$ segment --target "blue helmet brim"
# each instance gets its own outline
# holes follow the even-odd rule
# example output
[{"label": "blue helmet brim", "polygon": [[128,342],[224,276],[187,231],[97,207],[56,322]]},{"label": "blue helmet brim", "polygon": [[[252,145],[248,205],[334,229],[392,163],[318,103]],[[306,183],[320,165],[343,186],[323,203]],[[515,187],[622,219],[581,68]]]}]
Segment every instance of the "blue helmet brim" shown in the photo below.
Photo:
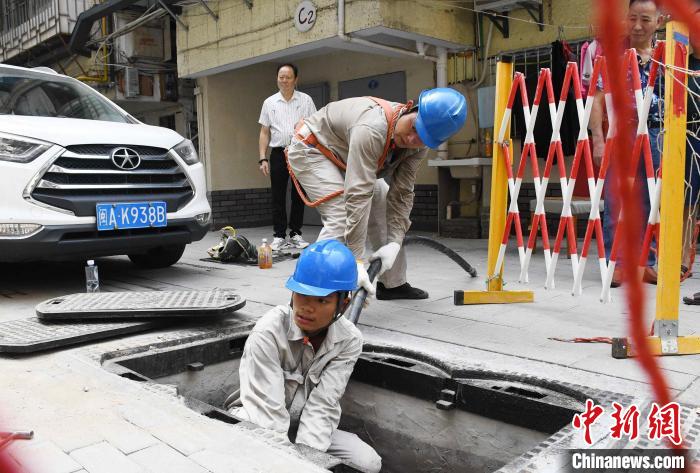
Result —
[{"label": "blue helmet brim", "polygon": [[286,282],[285,287],[293,292],[309,296],[321,296],[319,297],[327,296],[337,291],[337,289],[322,288],[306,284],[300,283],[295,280],[293,276],[290,276]]},{"label": "blue helmet brim", "polygon": [[419,136],[422,142],[427,146],[432,149],[437,149],[442,143],[442,142],[435,140],[427,131],[419,113],[418,114],[414,125]]}]

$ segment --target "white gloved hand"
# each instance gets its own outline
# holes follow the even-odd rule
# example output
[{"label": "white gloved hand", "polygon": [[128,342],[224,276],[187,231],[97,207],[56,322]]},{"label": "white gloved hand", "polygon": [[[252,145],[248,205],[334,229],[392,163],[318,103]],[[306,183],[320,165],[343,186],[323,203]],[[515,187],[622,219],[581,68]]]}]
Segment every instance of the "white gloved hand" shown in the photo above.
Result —
[{"label": "white gloved hand", "polygon": [[385,272],[393,267],[397,256],[401,248],[399,244],[395,242],[391,242],[381,247],[370,256],[369,260],[370,262],[375,260],[380,259],[382,264],[378,276],[380,276]]},{"label": "white gloved hand", "polygon": [[376,292],[376,289],[374,285],[370,280],[369,276],[363,262],[358,261],[357,264],[358,277],[357,282],[358,288],[364,288],[367,292],[368,296],[374,296]]}]

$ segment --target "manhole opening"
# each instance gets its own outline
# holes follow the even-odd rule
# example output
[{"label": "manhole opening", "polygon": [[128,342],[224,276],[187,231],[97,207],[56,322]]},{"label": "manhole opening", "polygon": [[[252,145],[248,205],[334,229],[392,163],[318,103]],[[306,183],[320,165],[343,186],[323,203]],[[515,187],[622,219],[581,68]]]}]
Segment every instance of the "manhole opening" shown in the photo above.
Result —
[{"label": "manhole opening", "polygon": [[[384,472],[492,472],[532,449],[548,437],[570,423],[572,416],[584,409],[580,400],[547,387],[532,385],[508,376],[491,377],[485,372],[473,377],[454,377],[417,358],[367,350],[358,362],[341,403],[343,412],[339,428],[356,434],[375,448],[382,457]],[[146,378],[156,383],[177,386],[178,394],[190,401],[188,405],[208,416],[229,423],[236,421],[220,410],[225,399],[240,386],[238,372],[245,336],[231,339],[220,339],[148,352],[113,360],[110,368],[128,379],[142,381]],[[343,467],[340,471],[356,471]]]},{"label": "manhole opening", "polygon": [[539,392],[529,390],[515,387],[509,385],[504,391],[536,399],[543,399],[547,395]]}]

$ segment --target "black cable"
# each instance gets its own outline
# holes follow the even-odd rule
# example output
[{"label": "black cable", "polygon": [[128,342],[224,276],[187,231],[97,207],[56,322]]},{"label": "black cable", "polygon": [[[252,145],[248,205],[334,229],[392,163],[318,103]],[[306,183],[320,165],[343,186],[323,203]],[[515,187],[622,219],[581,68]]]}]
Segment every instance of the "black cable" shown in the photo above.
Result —
[{"label": "black cable", "polygon": [[[444,254],[454,261],[472,277],[477,277],[477,271],[463,258],[455,252],[440,242],[424,236],[413,235],[409,235],[404,238],[403,246],[416,244],[423,245],[436,250]],[[361,311],[367,295],[367,291],[361,287],[355,292],[349,306],[347,318],[356,325]],[[381,260],[378,259],[371,262],[367,272],[371,283],[374,280],[381,267]]]},{"label": "black cable", "polygon": [[416,235],[408,235],[404,238],[403,245],[409,245],[416,244],[426,246],[436,250],[444,254],[459,265],[462,268],[472,277],[477,277],[477,270],[471,266],[467,261],[454,251],[441,243],[428,237]]}]

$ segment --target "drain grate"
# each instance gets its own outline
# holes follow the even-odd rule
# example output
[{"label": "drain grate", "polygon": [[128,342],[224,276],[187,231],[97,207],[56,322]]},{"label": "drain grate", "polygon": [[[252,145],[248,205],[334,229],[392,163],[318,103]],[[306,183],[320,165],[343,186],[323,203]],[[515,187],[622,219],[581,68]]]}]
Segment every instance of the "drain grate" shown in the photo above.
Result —
[{"label": "drain grate", "polygon": [[28,318],[0,323],[0,353],[31,353],[84,342],[99,340],[120,335],[144,331],[161,326],[160,322],[135,321],[127,322],[104,322],[71,324],[45,323],[36,318]]},{"label": "drain grate", "polygon": [[81,293],[58,297],[40,303],[36,308],[36,313],[41,320],[102,319],[148,318],[222,316],[229,315],[245,306],[246,300],[230,290],[215,289],[208,291],[160,291],[136,292]]}]

